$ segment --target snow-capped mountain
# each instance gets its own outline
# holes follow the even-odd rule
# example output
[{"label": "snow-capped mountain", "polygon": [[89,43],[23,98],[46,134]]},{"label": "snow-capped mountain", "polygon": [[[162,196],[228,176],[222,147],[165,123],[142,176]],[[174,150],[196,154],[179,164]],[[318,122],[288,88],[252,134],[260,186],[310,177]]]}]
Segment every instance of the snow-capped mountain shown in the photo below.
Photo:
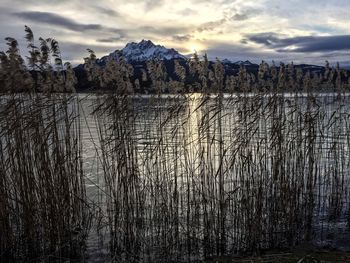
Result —
[{"label": "snow-capped mountain", "polygon": [[181,59],[185,59],[187,58],[179,53],[179,52],[172,48],[168,49],[163,46],[159,45],[155,45],[152,41],[148,40],[143,40],[138,43],[132,42],[127,44],[123,49],[115,51],[107,56],[101,58],[98,62],[104,62],[108,59],[118,59],[118,57],[122,56],[129,62],[141,61],[145,61],[155,59],[164,60]]},{"label": "snow-capped mountain", "polygon": [[233,63],[235,64],[245,66],[250,66],[254,64],[252,63],[248,60],[244,61],[237,61]]},{"label": "snow-capped mountain", "polygon": [[239,61],[234,62],[226,58],[220,61],[224,64],[232,64],[246,66],[248,66],[255,65],[248,60],[244,61],[239,60]]},{"label": "snow-capped mountain", "polygon": [[[188,58],[180,53],[176,50],[172,48],[169,49],[161,45],[156,45],[150,40],[143,40],[137,43],[133,42],[128,43],[123,49],[114,51],[108,55],[101,58],[96,61],[100,64],[105,64],[109,59],[116,60],[123,55],[127,62],[142,62],[150,60],[169,60],[178,59],[187,60]],[[222,62],[224,64],[233,64],[237,65],[250,66],[255,65],[248,60],[244,61],[238,61],[234,62],[228,59],[223,59]]]}]

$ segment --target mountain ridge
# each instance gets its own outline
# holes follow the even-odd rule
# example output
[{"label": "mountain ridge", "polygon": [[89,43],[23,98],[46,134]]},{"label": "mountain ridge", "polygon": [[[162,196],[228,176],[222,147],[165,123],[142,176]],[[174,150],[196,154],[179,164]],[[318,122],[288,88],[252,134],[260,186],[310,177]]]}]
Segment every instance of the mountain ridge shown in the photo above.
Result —
[{"label": "mountain ridge", "polygon": [[109,59],[118,59],[122,56],[128,62],[137,62],[151,60],[171,60],[176,59],[185,60],[188,58],[181,54],[176,50],[172,48],[169,49],[161,45],[154,44],[151,40],[147,40],[143,39],[142,41],[138,42],[131,42],[127,43],[123,49],[115,51],[106,56],[104,56],[97,61],[99,63],[105,63]]},{"label": "mountain ridge", "polygon": [[[117,60],[122,57],[128,62],[142,62],[150,60],[172,60],[176,59],[183,60],[187,60],[188,57],[180,53],[174,48],[167,48],[163,45],[155,44],[150,40],[143,39],[139,42],[130,42],[125,45],[125,47],[119,50],[116,50],[107,55],[97,59],[97,64],[104,64],[110,59]],[[239,60],[235,62],[231,60],[227,59],[223,59],[222,62],[224,64],[233,64],[247,66],[258,65],[253,63],[248,60],[245,61]]]}]

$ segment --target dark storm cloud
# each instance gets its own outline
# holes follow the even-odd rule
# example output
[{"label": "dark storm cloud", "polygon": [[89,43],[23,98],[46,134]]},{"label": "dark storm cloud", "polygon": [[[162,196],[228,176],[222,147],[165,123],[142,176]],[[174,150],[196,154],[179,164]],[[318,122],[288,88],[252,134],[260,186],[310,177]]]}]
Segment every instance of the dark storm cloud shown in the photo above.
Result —
[{"label": "dark storm cloud", "polygon": [[44,12],[33,11],[29,11],[27,12],[20,12],[14,13],[12,14],[23,19],[35,22],[42,23],[49,25],[59,26],[70,30],[79,32],[83,31],[92,30],[109,30],[103,26],[99,24],[82,24],[77,22],[73,20],[59,15],[54,13]]},{"label": "dark storm cloud", "polygon": [[262,34],[249,35],[247,38],[248,40],[256,43],[261,44],[274,49],[279,52],[325,52],[346,50],[350,50],[350,35],[324,36],[306,36],[287,38],[278,35],[273,33],[260,33]]},{"label": "dark storm cloud", "polygon": [[277,45],[277,44],[281,39],[277,34],[269,32],[265,32],[267,33],[263,33],[248,35],[247,38],[243,40],[246,44],[248,39],[249,40],[258,44],[262,44],[268,46]]},{"label": "dark storm cloud", "polygon": [[299,37],[291,38],[287,39],[283,39],[281,44],[283,49],[283,45],[289,46],[294,45],[298,47],[293,51],[298,52],[318,52],[333,51],[346,50],[350,50],[350,35],[340,35],[338,36],[321,36]]}]

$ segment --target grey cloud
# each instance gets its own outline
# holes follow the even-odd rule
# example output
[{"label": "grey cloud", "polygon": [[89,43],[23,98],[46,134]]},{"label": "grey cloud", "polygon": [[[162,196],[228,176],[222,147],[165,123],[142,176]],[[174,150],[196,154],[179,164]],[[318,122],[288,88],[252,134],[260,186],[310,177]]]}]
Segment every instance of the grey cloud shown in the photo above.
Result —
[{"label": "grey cloud", "polygon": [[93,6],[93,9],[97,10],[103,14],[108,16],[115,17],[120,17],[121,15],[117,11],[110,9],[98,6]]},{"label": "grey cloud", "polygon": [[152,11],[154,9],[162,7],[164,4],[165,0],[142,0],[144,1],[136,0],[128,0],[129,3],[133,3],[136,7],[137,8],[143,7],[144,11],[149,12],[147,11]]},{"label": "grey cloud", "polygon": [[98,39],[95,41],[102,43],[112,43],[120,41],[125,40],[125,38],[121,36],[117,36],[119,37],[112,37],[108,38]]},{"label": "grey cloud", "polygon": [[247,39],[244,39],[245,41],[249,40],[258,44],[262,44],[268,46],[276,45],[280,40],[281,38],[275,33],[270,32],[266,32],[266,33],[253,34],[247,35]]},{"label": "grey cloud", "polygon": [[238,11],[234,6],[230,11],[226,13],[226,17],[231,20],[236,21],[243,21],[251,18],[252,17],[259,15],[262,11],[261,9],[255,8],[242,8],[242,9]]},{"label": "grey cloud", "polygon": [[184,35],[175,35],[171,38],[175,41],[180,42],[184,42],[189,41],[192,37],[192,35],[188,34]]},{"label": "grey cloud", "polygon": [[249,60],[252,62],[258,62],[257,60],[263,59],[267,57],[267,54],[260,52],[249,47],[233,43],[232,44],[228,43],[218,42],[211,42],[210,44],[209,42],[209,47],[206,51],[210,59],[214,59],[216,57],[220,58],[218,59],[223,59],[227,58],[233,60]]},{"label": "grey cloud", "polygon": [[21,18],[42,24],[47,25],[51,25],[56,26],[77,32],[83,32],[91,30],[100,31],[106,33],[114,33],[122,36],[126,36],[126,31],[122,29],[111,28],[98,24],[85,24],[79,23],[69,18],[64,17],[54,13],[45,12],[31,11],[26,12],[19,12],[12,14]]},{"label": "grey cloud", "polygon": [[281,44],[283,49],[283,45],[288,46],[295,45],[297,48],[293,52],[316,52],[333,51],[346,50],[350,50],[350,35],[341,35],[339,36],[332,36],[324,37],[322,36],[300,37],[285,39],[284,38]]},{"label": "grey cloud", "polygon": [[63,57],[63,59],[67,61],[71,61],[75,64],[82,63],[84,57],[88,56],[87,48],[94,50],[98,56],[103,56],[108,54],[117,48],[118,48],[118,46],[112,45],[90,45],[78,43],[68,42],[60,42],[60,47]]},{"label": "grey cloud", "polygon": [[168,36],[180,34],[185,33],[190,29],[188,27],[184,27],[180,26],[179,27],[173,26],[156,27],[150,26],[141,26],[143,27],[136,28],[135,31],[136,31],[143,34],[143,35],[146,33],[150,33],[159,35],[164,36]]},{"label": "grey cloud", "polygon": [[239,13],[235,14],[236,15],[232,16],[232,20],[239,21],[247,20],[248,19],[248,15],[246,14],[237,14]]},{"label": "grey cloud", "polygon": [[100,45],[90,45],[81,43],[71,42],[67,42],[63,41],[59,43],[62,50],[64,53],[64,51],[69,52],[82,52],[87,54],[87,48],[94,50],[96,52],[111,52],[115,46],[113,45],[102,46]]},{"label": "grey cloud", "polygon": [[14,15],[21,18],[35,22],[44,23],[50,25],[54,25],[62,27],[70,30],[79,32],[83,31],[92,30],[101,30],[106,29],[106,28],[99,24],[82,24],[74,21],[74,20],[67,18],[64,17],[54,13],[44,12],[33,11],[30,11],[26,12],[19,12],[12,14]]},{"label": "grey cloud", "polygon": [[163,5],[164,4],[164,0],[147,0],[146,2],[145,0],[144,6],[146,10],[147,11],[152,10]]},{"label": "grey cloud", "polygon": [[186,8],[184,9],[179,11],[179,15],[180,14],[184,16],[187,16],[196,14],[199,13],[195,10],[190,8]]},{"label": "grey cloud", "polygon": [[256,43],[261,44],[274,49],[279,52],[326,52],[333,51],[350,50],[350,35],[323,36],[306,36],[287,38],[278,35],[274,33],[260,33],[262,34],[249,35],[248,40]]},{"label": "grey cloud", "polygon": [[218,27],[222,25],[226,22],[226,19],[224,18],[222,19],[208,22],[201,25],[197,28],[197,31],[201,32],[206,31],[210,31],[214,30]]}]

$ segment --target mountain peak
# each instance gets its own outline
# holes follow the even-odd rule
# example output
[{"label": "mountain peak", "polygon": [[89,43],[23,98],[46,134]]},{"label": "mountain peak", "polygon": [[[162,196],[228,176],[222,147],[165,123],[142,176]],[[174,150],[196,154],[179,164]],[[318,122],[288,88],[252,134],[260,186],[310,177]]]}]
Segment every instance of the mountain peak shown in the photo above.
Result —
[{"label": "mountain peak", "polygon": [[137,43],[138,42],[131,42],[127,43],[124,49],[127,48],[133,47],[136,48],[134,47],[144,48],[142,49],[149,48],[157,46],[150,40],[147,40],[143,39],[141,41]]},{"label": "mountain peak", "polygon": [[187,58],[174,49],[168,49],[163,46],[154,44],[151,40],[142,39],[140,42],[129,42],[117,55],[115,51],[106,57],[110,58],[115,59],[121,55],[129,62],[134,61],[145,61],[154,59],[159,60],[183,59]]},{"label": "mountain peak", "polygon": [[155,46],[155,44],[150,40],[146,40],[144,39],[140,42],[139,43],[140,46],[150,47],[151,46]]}]

